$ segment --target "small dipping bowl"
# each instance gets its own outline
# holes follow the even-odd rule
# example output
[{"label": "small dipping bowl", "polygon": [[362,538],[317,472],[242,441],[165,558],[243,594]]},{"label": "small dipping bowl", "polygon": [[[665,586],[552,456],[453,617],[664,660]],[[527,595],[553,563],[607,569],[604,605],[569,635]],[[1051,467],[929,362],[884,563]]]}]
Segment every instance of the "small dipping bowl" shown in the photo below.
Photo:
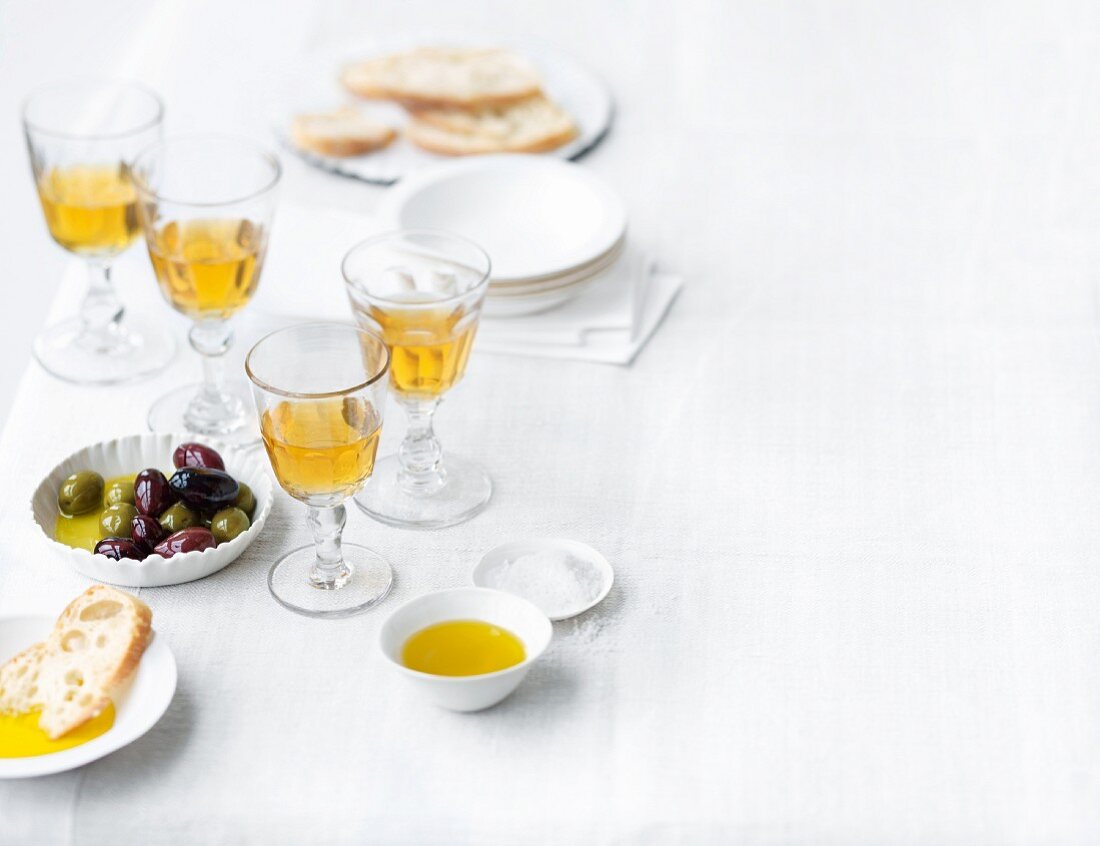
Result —
[{"label": "small dipping bowl", "polygon": [[[385,659],[433,704],[452,711],[469,712],[481,710],[499,703],[517,688],[534,662],[544,653],[552,638],[552,626],[545,614],[529,601],[505,592],[481,588],[458,588],[426,594],[412,599],[395,610],[381,626],[378,644]],[[524,644],[525,659],[518,664],[495,672],[468,676],[443,676],[412,670],[402,663],[401,654],[406,641],[414,634],[431,625],[454,620],[477,620],[508,630]]]}]

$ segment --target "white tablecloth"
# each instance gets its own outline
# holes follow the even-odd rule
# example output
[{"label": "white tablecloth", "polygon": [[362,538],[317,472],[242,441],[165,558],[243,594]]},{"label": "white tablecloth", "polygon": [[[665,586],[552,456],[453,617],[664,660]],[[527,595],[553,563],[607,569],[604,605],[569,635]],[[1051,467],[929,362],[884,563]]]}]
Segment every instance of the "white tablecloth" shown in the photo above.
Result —
[{"label": "white tablecloth", "polygon": [[[267,597],[263,574],[275,555],[307,538],[298,507],[281,498],[262,538],[228,570],[189,586],[141,591],[180,664],[179,692],[164,719],[139,742],[76,773],[0,786],[0,843],[761,844],[1095,844],[1100,838],[1100,386],[1096,283],[1100,221],[1100,12],[1094,3],[864,4],[496,2],[359,4],[337,0],[260,10],[232,4],[137,6],[120,26],[149,40],[126,45],[123,58],[167,95],[173,130],[234,123],[245,84],[282,50],[400,27],[462,25],[542,38],[581,55],[609,78],[620,99],[619,119],[607,143],[586,161],[624,191],[637,238],[691,281],[664,325],[631,368],[474,355],[467,381],[439,413],[443,444],[486,462],[498,486],[492,507],[471,524],[436,533],[399,532],[352,513],[347,533],[392,557],[399,577],[393,598],[375,612],[337,624],[299,619]],[[406,597],[463,582],[482,551],[528,533],[572,536],[605,551],[617,570],[616,588],[597,612],[557,626],[551,651],[514,697],[489,712],[464,716],[436,711],[409,696],[374,653],[379,620]],[[23,379],[0,448],[0,613],[60,605],[87,584],[51,559],[29,527],[25,503],[37,479],[60,457],[88,442],[141,429],[148,402],[193,366],[186,358],[156,383],[102,392],[65,387],[32,368]],[[287,194],[300,202],[370,209],[378,193],[288,164]],[[147,274],[122,279],[126,294],[163,316]],[[65,15],[44,3],[36,19],[60,27]]]}]

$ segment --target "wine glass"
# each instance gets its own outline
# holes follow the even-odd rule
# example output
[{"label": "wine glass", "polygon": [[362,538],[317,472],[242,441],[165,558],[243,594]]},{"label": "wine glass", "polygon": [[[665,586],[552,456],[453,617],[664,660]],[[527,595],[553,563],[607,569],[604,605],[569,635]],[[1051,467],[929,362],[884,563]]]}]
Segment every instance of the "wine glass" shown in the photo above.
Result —
[{"label": "wine glass", "polygon": [[236,445],[256,442],[256,421],[246,382],[224,380],[224,358],[234,339],[228,320],[249,302],[259,283],[282,170],[277,157],[248,139],[214,135],[182,137],[159,142],[141,153],[133,165],[133,178],[138,194],[138,210],[154,271],[162,292],[172,307],[193,320],[188,340],[202,358],[204,382],[176,388],[156,401],[149,411],[148,424],[152,432],[193,432]]},{"label": "wine glass", "polygon": [[433,431],[433,416],[444,394],[463,378],[475,335],[490,274],[490,259],[483,250],[460,236],[428,230],[407,230],[376,236],[353,247],[342,264],[350,305],[360,325],[380,334],[391,350],[390,384],[408,419],[408,430],[397,454],[381,460],[368,484],[355,501],[367,514],[386,524],[411,528],[439,528],[467,521],[486,507],[492,494],[492,481],[480,465],[444,453]]},{"label": "wine glass", "polygon": [[23,125],[37,192],[51,237],[65,250],[85,260],[89,273],[89,287],[76,317],[48,327],[36,337],[33,348],[36,359],[48,372],[61,379],[80,384],[115,384],[149,376],[163,369],[175,354],[175,344],[169,333],[139,327],[124,319],[124,309],[111,280],[112,261],[130,246],[138,234],[135,190],[130,178],[130,164],[137,153],[160,137],[163,113],[161,101],[152,91],[133,83],[84,80],[53,85],[38,90],[27,99],[23,109]]},{"label": "wine glass", "polygon": [[344,502],[361,488],[373,471],[381,429],[390,355],[381,337],[348,324],[312,323],[278,330],[261,339],[249,352],[245,365],[260,418],[260,432],[276,478],[287,493],[308,506],[308,522],[316,544],[292,550],[274,564],[269,573],[269,589],[281,604],[294,612],[315,617],[343,617],[363,611],[382,601],[392,586],[392,569],[385,559],[363,546],[341,543],[346,517]]}]

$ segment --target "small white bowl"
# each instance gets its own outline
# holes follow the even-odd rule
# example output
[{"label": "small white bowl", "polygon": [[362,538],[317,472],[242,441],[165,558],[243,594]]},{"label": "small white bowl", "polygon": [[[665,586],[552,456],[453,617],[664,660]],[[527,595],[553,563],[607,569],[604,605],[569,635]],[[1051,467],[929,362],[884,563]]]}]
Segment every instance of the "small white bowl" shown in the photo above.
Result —
[{"label": "small white bowl", "polygon": [[115,561],[103,555],[95,555],[87,550],[70,547],[55,540],[53,534],[58,516],[57,491],[66,477],[81,470],[93,470],[105,478],[137,472],[150,467],[164,470],[172,468],[172,454],[180,443],[195,440],[193,436],[165,434],[145,434],[125,437],[92,445],[71,455],[55,467],[37,487],[30,502],[32,518],[52,550],[66,560],[80,573],[98,581],[128,587],[155,587],[179,584],[202,578],[222,569],[239,557],[261,531],[273,504],[274,493],[266,462],[261,463],[260,455],[225,448],[213,441],[209,444],[219,451],[226,463],[227,472],[250,487],[256,499],[256,507],[250,528],[238,537],[213,549],[178,554],[168,559],[155,554],[141,561],[126,559]]},{"label": "small white bowl", "polygon": [[[534,538],[506,543],[487,552],[474,568],[471,575],[473,583],[479,587],[501,590],[494,582],[494,570],[522,555],[540,552],[555,552],[570,556],[586,565],[599,578],[600,588],[593,597],[577,606],[552,613],[555,609],[544,609],[552,622],[557,622],[577,616],[594,607],[605,599],[612,587],[614,576],[613,570],[606,557],[590,546],[575,540],[551,538]],[[516,593],[527,600],[520,589]]]},{"label": "small white bowl", "polygon": [[[426,594],[413,599],[396,609],[382,625],[379,636],[379,645],[384,657],[432,703],[445,709],[462,712],[478,711],[497,704],[513,692],[523,680],[531,666],[545,651],[552,637],[552,626],[548,618],[532,603],[508,593],[482,588],[458,588]],[[521,663],[497,672],[468,676],[439,676],[410,669],[401,663],[401,651],[408,638],[425,627],[445,621],[470,619],[483,621],[508,630],[523,642],[526,657]]]},{"label": "small white bowl", "polygon": [[[152,728],[168,708],[176,689],[177,671],[174,657],[165,640],[155,631],[130,683],[115,699],[116,714],[112,727],[100,736],[78,746],[39,756],[0,759],[0,779],[35,777],[67,771],[101,758],[131,743]],[[35,615],[3,616],[0,620],[0,663],[34,643],[45,639],[55,625],[56,615]]]}]

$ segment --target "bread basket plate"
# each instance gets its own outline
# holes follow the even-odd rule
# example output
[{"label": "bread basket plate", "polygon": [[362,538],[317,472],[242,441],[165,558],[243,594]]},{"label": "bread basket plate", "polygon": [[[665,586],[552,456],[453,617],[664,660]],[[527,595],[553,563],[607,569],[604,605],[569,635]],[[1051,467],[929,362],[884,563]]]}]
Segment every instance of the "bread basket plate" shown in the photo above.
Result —
[{"label": "bread basket plate", "polygon": [[427,152],[401,137],[384,149],[356,157],[330,157],[300,150],[290,138],[290,125],[297,114],[321,112],[353,103],[367,116],[400,129],[408,119],[404,110],[394,104],[360,100],[345,92],[337,79],[341,68],[347,64],[419,46],[441,45],[506,47],[534,62],[543,80],[546,93],[572,117],[580,132],[573,141],[542,155],[575,160],[596,146],[609,130],[615,109],[608,85],[576,59],[566,53],[537,44],[516,44],[486,36],[457,36],[453,33],[392,39],[384,42],[345,44],[314,51],[273,71],[274,83],[268,88],[272,93],[264,105],[266,118],[280,144],[313,166],[339,175],[382,185],[390,185],[427,166],[452,158]]},{"label": "bread basket plate", "polygon": [[175,434],[142,434],[97,443],[76,452],[59,463],[39,484],[31,499],[31,517],[46,546],[81,574],[101,582],[128,587],[157,587],[179,584],[199,579],[221,570],[239,557],[262,530],[273,504],[275,489],[259,451],[235,450],[211,441],[209,445],[221,452],[228,473],[251,488],[256,498],[256,507],[250,528],[236,538],[213,549],[178,554],[168,559],[155,555],[140,561],[125,559],[117,561],[60,543],[52,537],[58,516],[57,493],[63,479],[80,470],[93,470],[106,478],[126,474],[135,474],[146,468],[158,468],[170,475],[173,450],[181,443],[195,439],[191,436]]},{"label": "bread basket plate", "polygon": [[[81,745],[44,755],[20,758],[0,758],[0,779],[26,778],[64,772],[99,759],[131,743],[146,733],[164,714],[173,697],[176,688],[177,672],[175,660],[166,642],[155,632],[128,686],[114,701],[116,714],[112,727],[103,734]],[[0,617],[0,664],[34,643],[44,640],[50,633],[56,621],[56,615],[20,615]]]}]

